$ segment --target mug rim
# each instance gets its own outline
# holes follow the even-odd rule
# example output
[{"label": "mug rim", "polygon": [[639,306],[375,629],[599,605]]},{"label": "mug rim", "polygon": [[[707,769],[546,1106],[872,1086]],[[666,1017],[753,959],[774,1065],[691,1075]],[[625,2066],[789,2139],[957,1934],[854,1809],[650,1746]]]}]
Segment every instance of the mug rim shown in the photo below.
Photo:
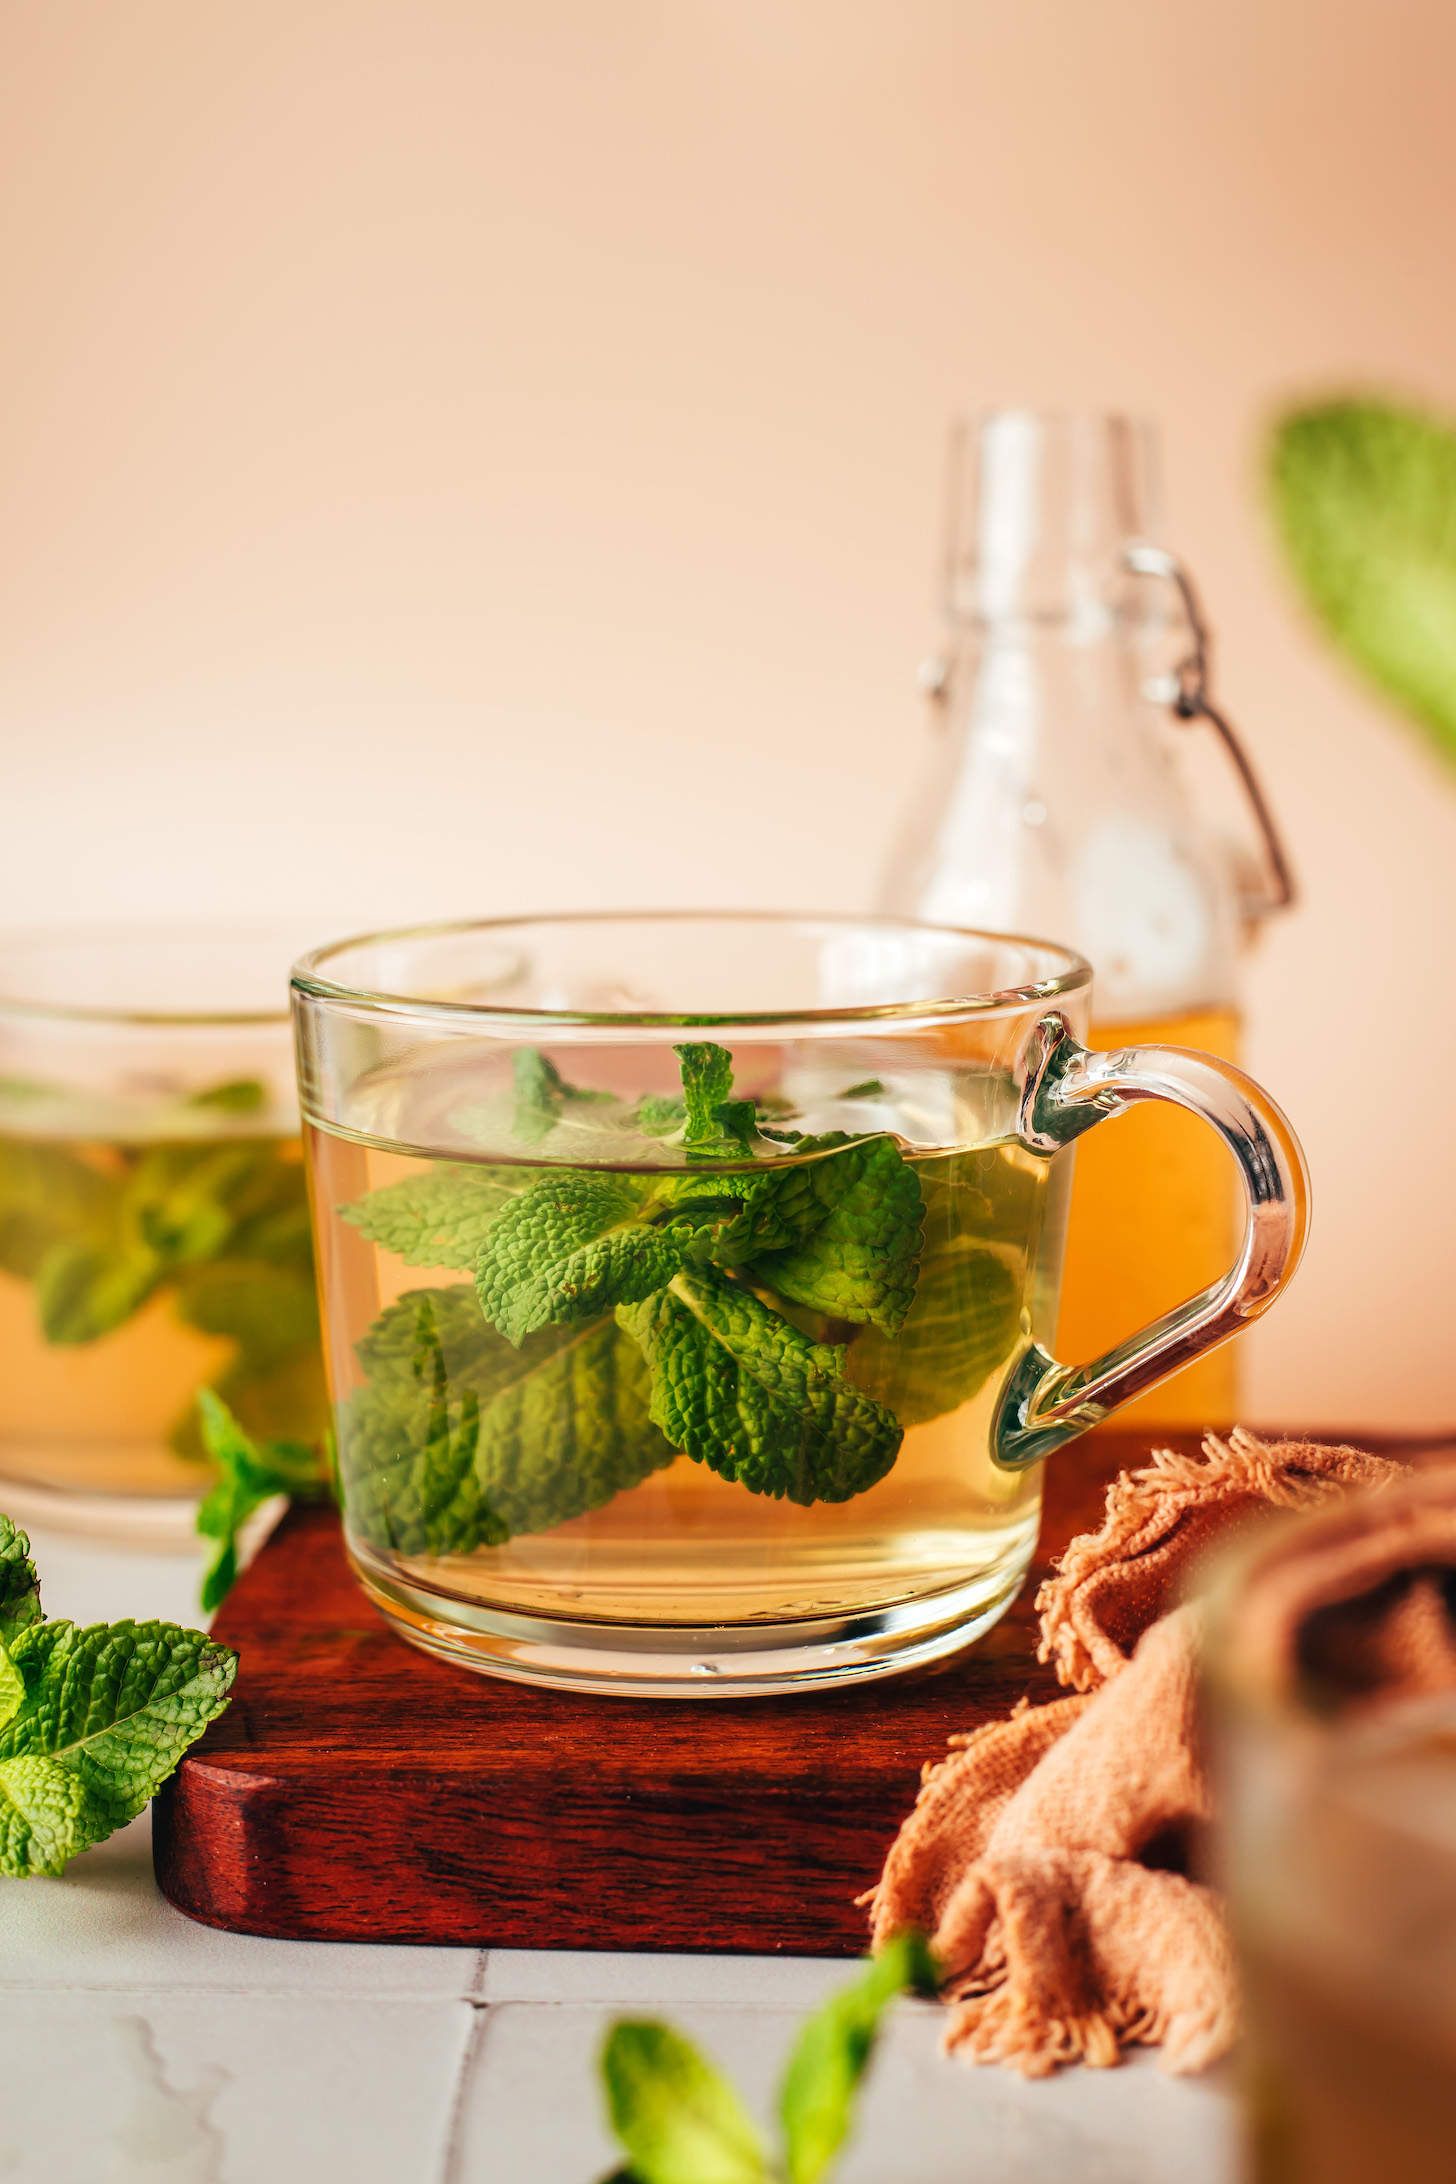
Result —
[{"label": "mug rim", "polygon": [[[662,1030],[725,1025],[776,1027],[803,1024],[947,1022],[1042,1005],[1088,990],[1094,977],[1090,962],[1065,944],[1035,936],[875,913],[681,908],[644,910],[561,911],[499,917],[434,921],[416,926],[381,929],[330,941],[306,952],[292,967],[291,991],[324,1003],[349,1005],[395,1016],[448,1019],[497,1026]],[[1048,979],[986,993],[926,997],[916,1001],[768,1011],[668,1012],[549,1010],[418,997],[347,984],[322,975],[327,959],[352,948],[473,933],[504,935],[535,926],[690,923],[733,925],[842,926],[927,934],[1042,950],[1058,959],[1064,968]]]},{"label": "mug rim", "polygon": [[[0,1021],[169,1030],[286,1027],[290,1020],[290,989],[282,968],[289,942],[296,946],[301,918],[229,918],[223,915],[192,922],[179,917],[110,922],[103,919],[0,927]],[[22,953],[85,947],[144,950],[175,945],[268,947],[278,942],[279,1000],[265,1008],[238,1008],[118,1006],[104,1002],[49,1001],[6,991],[8,957]]]}]

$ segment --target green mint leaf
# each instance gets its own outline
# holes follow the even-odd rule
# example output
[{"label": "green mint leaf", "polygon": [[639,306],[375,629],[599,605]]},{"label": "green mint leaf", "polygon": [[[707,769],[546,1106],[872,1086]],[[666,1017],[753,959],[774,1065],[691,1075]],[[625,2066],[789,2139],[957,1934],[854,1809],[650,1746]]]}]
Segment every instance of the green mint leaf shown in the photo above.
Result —
[{"label": "green mint leaf", "polygon": [[681,1097],[647,1094],[639,1100],[633,1120],[638,1133],[650,1137],[665,1137],[681,1131],[686,1119],[686,1107]]},{"label": "green mint leaf", "polygon": [[110,1243],[71,1242],[58,1244],[45,1256],[35,1274],[36,1302],[45,1339],[51,1345],[66,1346],[90,1343],[125,1323],[152,1296],[164,1271],[157,1256],[143,1247],[123,1247]]},{"label": "green mint leaf", "polygon": [[188,1096],[185,1104],[193,1108],[214,1109],[229,1113],[247,1114],[262,1111],[267,1103],[267,1089],[261,1081],[254,1079],[233,1079]]},{"label": "green mint leaf", "polygon": [[597,1317],[618,1303],[638,1301],[664,1285],[682,1263],[683,1249],[666,1231],[644,1225],[641,1218],[648,1194],[637,1178],[567,1170],[542,1177],[501,1213],[487,1235],[476,1265],[476,1287],[484,1314],[509,1341],[519,1346],[526,1336],[552,1323],[571,1324]]},{"label": "green mint leaf", "polygon": [[[214,1378],[213,1390],[236,1414],[239,1427],[259,1441],[318,1439],[328,1425],[328,1406],[320,1353],[317,1296],[310,1265],[227,1258],[181,1271],[175,1278],[174,1310],[182,1323],[236,1344],[235,1356]],[[195,1459],[206,1453],[197,1413],[190,1403],[169,1436],[178,1454]]]},{"label": "green mint leaf", "polygon": [[676,1046],[673,1050],[679,1064],[686,1121],[684,1138],[687,1145],[716,1141],[721,1134],[718,1119],[718,1108],[731,1097],[733,1086],[732,1054],[729,1050],[710,1042],[690,1042]]},{"label": "green mint leaf", "polygon": [[0,1645],[8,1646],[22,1631],[42,1619],[38,1576],[30,1555],[28,1537],[6,1516],[0,1513]]},{"label": "green mint leaf", "polygon": [[116,1182],[61,1148],[40,1141],[0,1138],[0,1268],[25,1280],[33,1279],[48,1254],[62,1243],[93,1242],[106,1235],[112,1227],[118,1190]]},{"label": "green mint leaf", "polygon": [[562,1076],[550,1059],[537,1048],[518,1049],[513,1056],[515,1103],[512,1130],[515,1137],[528,1146],[538,1145],[555,1127],[565,1106],[572,1104],[616,1104],[613,1094],[571,1086]]},{"label": "green mint leaf", "polygon": [[[891,1339],[877,1327],[867,1327],[850,1345],[846,1376],[890,1409],[907,1428],[954,1411],[977,1394],[991,1374],[1003,1366],[1021,1345],[1026,1273],[1022,1253],[975,1231],[996,1229],[997,1213],[977,1184],[982,1154],[955,1157],[921,1173],[924,1242],[914,1300],[898,1334]],[[1036,1177],[1019,1173],[997,1176],[998,1203],[1004,1211],[1036,1188]],[[1024,1231],[1034,1214],[1029,1202],[1018,1225]]]},{"label": "green mint leaf", "polygon": [[602,2069],[612,2127],[629,2154],[631,2175],[642,2184],[764,2184],[768,2173],[760,2137],[729,2081],[668,2025],[649,2021],[619,2021],[612,2027],[602,2055]]},{"label": "green mint leaf", "polygon": [[880,2022],[886,2007],[907,1988],[933,1997],[938,1988],[939,1971],[922,1937],[907,1933],[892,1940],[871,1962],[860,1979],[836,1995],[809,2019],[796,2043],[781,2087],[779,2111],[784,2133],[788,2184],[819,2184],[848,2135],[860,2084],[871,2059]]},{"label": "green mint leaf", "polygon": [[[761,1254],[754,1259],[754,1280],[827,1316],[855,1323],[871,1322],[892,1335],[902,1326],[915,1294],[921,1245],[922,1202],[919,1181],[891,1138],[875,1136],[844,1142],[824,1159],[806,1162],[794,1171],[806,1201],[805,1240],[787,1249]],[[833,1139],[803,1139],[801,1149],[812,1151]]]},{"label": "green mint leaf", "polygon": [[745,1264],[763,1253],[803,1240],[822,1217],[822,1210],[813,1197],[802,1170],[787,1166],[752,1172],[697,1173],[663,1179],[656,1187],[655,1212],[684,1246],[685,1255],[700,1263],[706,1258],[725,1267]]},{"label": "green mint leaf", "polygon": [[[260,1443],[323,1441],[330,1428],[330,1413],[319,1345],[311,1343],[275,1356],[257,1356],[245,1350],[213,1378],[212,1389],[237,1417],[243,1429]],[[172,1447],[184,1457],[197,1458],[204,1454],[195,1411],[191,1405],[169,1434]]]},{"label": "green mint leaf", "polygon": [[681,1142],[690,1157],[740,1159],[752,1156],[760,1142],[754,1101],[732,1099],[733,1072],[731,1051],[710,1042],[690,1042],[674,1047],[681,1072],[685,1118]]},{"label": "green mint leaf", "polygon": [[24,1682],[7,1649],[0,1644],[0,1726],[10,1720],[18,1710],[25,1696]]},{"label": "green mint leaf", "polygon": [[838,1096],[840,1100],[863,1100],[884,1097],[887,1089],[879,1078],[871,1078],[859,1082],[841,1091]]},{"label": "green mint leaf", "polygon": [[1456,433],[1430,417],[1377,401],[1338,401],[1293,414],[1279,425],[1271,455],[1274,506],[1291,561],[1318,616],[1360,669],[1427,728],[1448,759],[1456,758]]},{"label": "green mint leaf", "polygon": [[22,1757],[0,1762],[0,1877],[19,1878],[60,1875],[71,1857],[112,1831],[94,1815],[84,1781],[57,1761],[46,1757]]},{"label": "green mint leaf", "polygon": [[277,1160],[270,1140],[258,1139],[150,1147],[137,1162],[123,1190],[120,1213],[123,1234],[171,1270],[218,1257],[228,1247],[249,1204],[272,1183]]},{"label": "green mint leaf", "polygon": [[471,1271],[492,1224],[528,1180],[523,1173],[469,1164],[435,1163],[426,1170],[377,1189],[338,1211],[370,1241],[400,1256],[407,1265]]},{"label": "green mint leaf", "polygon": [[[545,1531],[602,1504],[672,1461],[675,1453],[650,1420],[648,1377],[640,1354],[610,1318],[578,1327],[551,1327],[514,1346],[487,1324],[471,1285],[408,1292],[382,1313],[356,1348],[369,1382],[340,1404],[338,1423],[340,1468],[349,1485],[350,1524],[375,1544],[405,1553],[465,1553],[518,1533]],[[443,1505],[439,1498],[441,1430],[459,1447],[473,1438],[473,1457]],[[436,1347],[443,1367],[443,1416]]]},{"label": "green mint leaf", "polygon": [[815,1344],[741,1284],[711,1269],[683,1268],[664,1291],[617,1311],[618,1322],[640,1344],[652,1375],[651,1416],[670,1442],[721,1475],[756,1492],[804,1504],[845,1501],[872,1485],[892,1467],[904,1435],[892,1413],[843,1378],[843,1350]]},{"label": "green mint leaf", "polygon": [[188,1270],[178,1279],[175,1308],[179,1319],[199,1331],[236,1340],[254,1359],[274,1358],[300,1346],[319,1342],[319,1321],[316,1288],[306,1273],[296,1273],[270,1264],[229,1258]]},{"label": "green mint leaf", "polygon": [[[0,1783],[8,1803],[0,1806],[0,1870],[10,1874],[59,1871],[66,1858],[136,1817],[205,1726],[227,1705],[238,1656],[200,1633],[157,1622],[80,1628],[59,1620],[32,1623],[7,1650],[25,1685],[25,1699],[0,1730]],[[78,1798],[51,1769],[33,1763],[46,1761],[73,1778],[82,1793]]]},{"label": "green mint leaf", "polygon": [[200,1603],[204,1612],[212,1612],[226,1596],[237,1578],[237,1541],[240,1531],[257,1509],[278,1494],[316,1498],[327,1486],[317,1454],[302,1444],[281,1441],[258,1445],[243,1429],[229,1408],[212,1390],[203,1389],[197,1399],[202,1444],[222,1475],[200,1504],[194,1525],[198,1534],[214,1543],[202,1580]]},{"label": "green mint leaf", "polygon": [[[395,1372],[394,1394],[409,1398],[392,1419],[386,1406],[390,1383],[387,1368],[399,1365],[397,1338],[408,1325],[396,1306],[393,1326],[375,1323],[388,1347],[381,1388],[356,1395],[345,1414],[350,1426],[374,1427],[392,1435],[375,1454],[375,1468],[365,1476],[359,1516],[376,1540],[400,1551],[439,1555],[503,1543],[510,1529],[489,1503],[477,1465],[480,1441],[480,1396],[477,1387],[452,1389],[438,1322],[453,1326],[455,1292],[412,1292],[407,1301],[412,1310],[407,1379]],[[347,1441],[352,1476],[360,1443]]]},{"label": "green mint leaf", "polygon": [[253,1164],[231,1179],[227,1202],[234,1226],[226,1248],[228,1256],[246,1260],[263,1260],[300,1270],[312,1278],[312,1248],[306,1178],[295,1140],[257,1142]]}]

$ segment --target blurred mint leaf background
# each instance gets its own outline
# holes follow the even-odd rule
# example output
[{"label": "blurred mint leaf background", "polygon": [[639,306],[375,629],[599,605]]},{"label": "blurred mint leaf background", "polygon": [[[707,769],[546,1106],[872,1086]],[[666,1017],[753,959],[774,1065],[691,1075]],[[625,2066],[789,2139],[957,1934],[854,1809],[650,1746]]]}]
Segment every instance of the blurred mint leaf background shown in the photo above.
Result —
[{"label": "blurred mint leaf background", "polygon": [[1275,429],[1270,475],[1276,516],[1290,562],[1316,615],[1354,664],[1425,729],[1447,760],[1456,764],[1456,431],[1429,414],[1376,399],[1344,399],[1303,408],[1286,415]]}]

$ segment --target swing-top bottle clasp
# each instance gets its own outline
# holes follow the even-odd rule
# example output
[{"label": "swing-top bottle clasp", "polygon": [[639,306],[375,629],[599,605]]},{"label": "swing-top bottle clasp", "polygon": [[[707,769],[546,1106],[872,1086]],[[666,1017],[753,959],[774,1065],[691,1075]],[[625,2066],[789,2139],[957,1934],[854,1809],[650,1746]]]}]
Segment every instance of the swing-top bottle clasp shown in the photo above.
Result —
[{"label": "swing-top bottle clasp", "polygon": [[1210,634],[1191,575],[1171,552],[1148,542],[1134,540],[1124,548],[1124,561],[1132,573],[1169,582],[1176,589],[1191,640],[1190,649],[1171,672],[1148,679],[1143,692],[1150,702],[1166,704],[1179,723],[1206,720],[1218,734],[1237,773],[1257,824],[1263,851],[1263,892],[1244,897],[1244,913],[1254,919],[1291,906],[1297,898],[1291,868],[1273,815],[1244,746],[1227,715],[1214,702],[1210,692]]}]

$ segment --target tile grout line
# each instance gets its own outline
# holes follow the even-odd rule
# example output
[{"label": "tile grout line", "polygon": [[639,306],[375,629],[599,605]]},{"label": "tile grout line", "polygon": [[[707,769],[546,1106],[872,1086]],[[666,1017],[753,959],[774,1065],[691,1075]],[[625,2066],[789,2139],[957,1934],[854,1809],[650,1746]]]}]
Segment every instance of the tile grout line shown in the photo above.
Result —
[{"label": "tile grout line", "polygon": [[485,2037],[490,2008],[484,1997],[484,1991],[489,1950],[478,1951],[474,1971],[467,1991],[461,1999],[470,2012],[470,2020],[457,2066],[449,2107],[440,2170],[440,2184],[463,2184],[463,2173],[460,2166],[462,2151],[462,2126],[465,2104]]}]

